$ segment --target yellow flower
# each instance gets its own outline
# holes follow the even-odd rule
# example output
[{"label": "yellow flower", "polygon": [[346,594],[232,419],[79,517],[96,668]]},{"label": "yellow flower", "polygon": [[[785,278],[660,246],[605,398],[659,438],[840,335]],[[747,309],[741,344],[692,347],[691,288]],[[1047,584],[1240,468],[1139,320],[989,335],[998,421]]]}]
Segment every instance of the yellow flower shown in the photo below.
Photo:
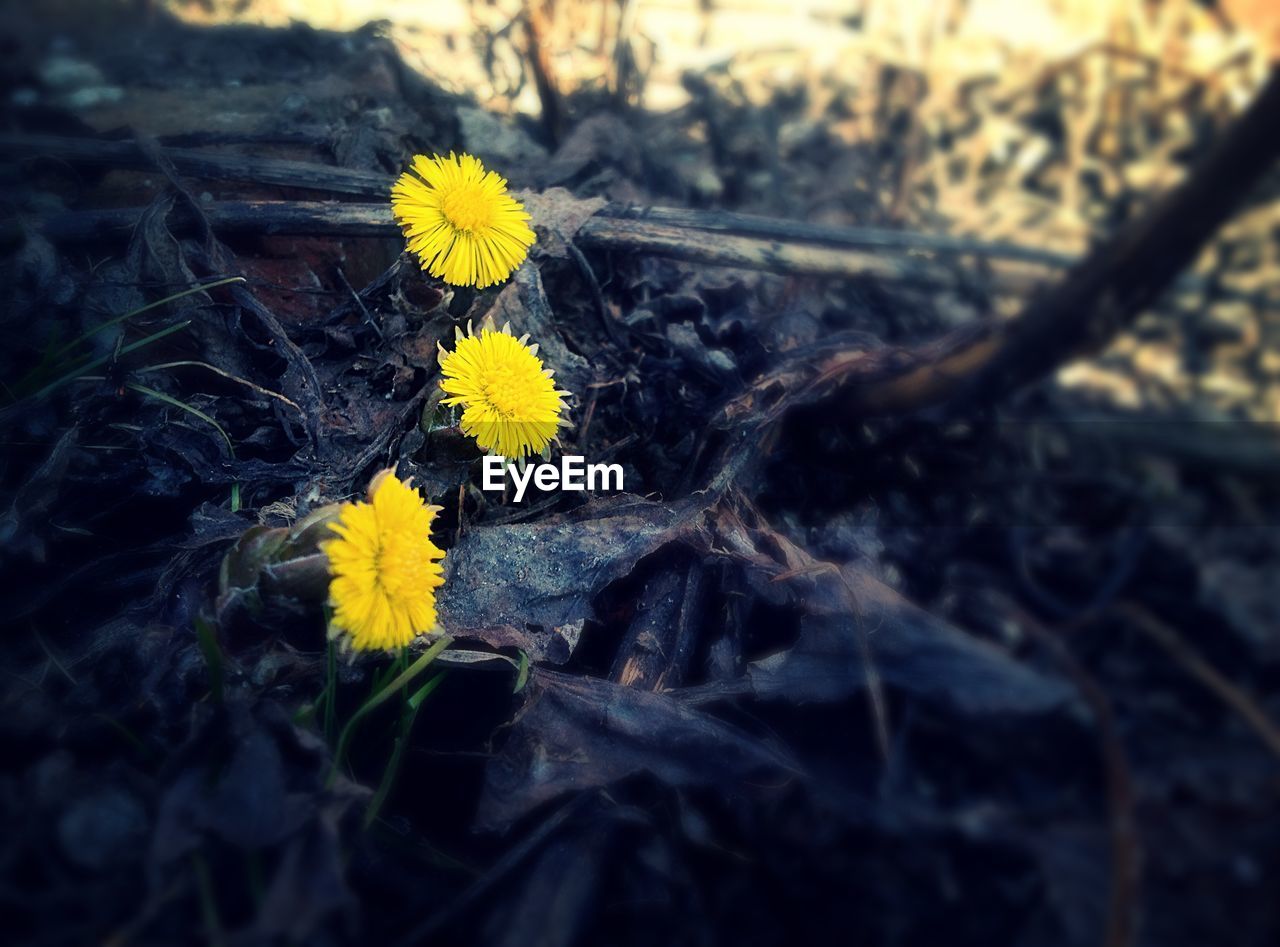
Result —
[{"label": "yellow flower", "polygon": [[531,218],[522,205],[507,193],[507,181],[492,171],[486,171],[478,158],[465,154],[457,157],[451,152],[448,158],[414,156],[411,170],[403,173],[392,188],[392,212],[405,233],[408,249],[418,256],[424,270],[452,285],[486,287],[506,279],[523,261],[536,238],[526,222]]},{"label": "yellow flower", "polygon": [[555,389],[552,373],[537,356],[538,345],[528,345],[528,335],[517,339],[512,336],[509,323],[498,332],[488,320],[477,335],[469,323],[466,335],[457,328],[455,350],[450,353],[440,347],[439,360],[443,376],[439,385],[447,395],[442,404],[464,406],[461,424],[463,432],[475,438],[482,449],[510,459],[543,452],[554,437],[558,427],[566,423],[560,416],[564,406],[562,400],[569,393]]},{"label": "yellow flower", "polygon": [[332,633],[345,635],[347,644],[357,650],[395,650],[407,644],[417,635],[437,628],[435,589],[444,583],[440,561],[446,554],[430,540],[432,522],[440,507],[426,505],[416,489],[397,478],[393,468],[375,476],[369,487],[369,502],[345,503],[330,529],[340,537],[320,544],[329,561]]}]

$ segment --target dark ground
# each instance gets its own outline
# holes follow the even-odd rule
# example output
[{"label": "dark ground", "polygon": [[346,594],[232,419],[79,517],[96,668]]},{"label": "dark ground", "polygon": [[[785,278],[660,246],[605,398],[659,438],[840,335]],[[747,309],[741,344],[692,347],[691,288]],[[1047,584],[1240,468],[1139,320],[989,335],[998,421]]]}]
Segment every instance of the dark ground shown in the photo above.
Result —
[{"label": "dark ground", "polygon": [[[1273,945],[1280,940],[1274,885],[1280,874],[1280,616],[1274,467],[1241,465],[1212,446],[1260,430],[1236,421],[1142,425],[1210,442],[1209,457],[1135,449],[1077,419],[1098,406],[1050,383],[992,404],[850,420],[829,403],[794,411],[766,428],[719,425],[720,407],[782,361],[924,340],[952,326],[955,297],[982,316],[995,309],[989,282],[957,264],[958,293],[876,281],[775,276],[592,250],[580,262],[546,238],[510,287],[446,294],[400,257],[397,239],[220,235],[201,229],[197,208],[223,200],[328,198],[288,189],[25,157],[2,164],[6,224],[0,546],[4,603],[0,881],[6,941],[31,944],[314,943],[676,944]],[[567,102],[565,139],[553,146],[542,127],[476,126],[475,106],[441,93],[406,68],[379,34],[184,28],[157,19],[133,29],[71,31],[58,53],[82,80],[49,78],[50,37],[34,27],[5,40],[5,132],[85,135],[67,96],[121,96],[115,138],[396,173],[412,153],[467,148],[499,165],[515,186],[655,205],[705,206],[704,167],[720,182],[715,206],[789,217],[825,198],[850,222],[889,223],[875,195],[896,177],[893,141],[848,146],[822,133],[780,165],[776,132],[795,102],[750,105],[723,76],[694,81],[695,105],[666,117],[633,113],[586,93]],[[444,507],[438,541],[449,550],[441,619],[463,648],[532,660],[524,687],[508,662],[453,665],[405,736],[392,706],[363,725],[345,777],[327,786],[332,736],[314,710],[326,682],[323,617],[286,578],[250,562],[244,588],[219,591],[219,562],[246,528],[287,525],[319,504],[360,494],[373,472],[394,462]],[[563,451],[625,464],[625,496],[540,495],[516,507],[478,492],[474,451],[431,410],[437,340],[494,307],[533,337],[575,401]],[[38,226],[47,212],[144,205],[149,210],[124,241],[54,242]],[[47,359],[102,321],[198,283],[237,273],[249,279],[150,310]],[[337,719],[365,700],[379,659],[338,667]],[[402,767],[372,826],[362,824],[399,733]]]}]

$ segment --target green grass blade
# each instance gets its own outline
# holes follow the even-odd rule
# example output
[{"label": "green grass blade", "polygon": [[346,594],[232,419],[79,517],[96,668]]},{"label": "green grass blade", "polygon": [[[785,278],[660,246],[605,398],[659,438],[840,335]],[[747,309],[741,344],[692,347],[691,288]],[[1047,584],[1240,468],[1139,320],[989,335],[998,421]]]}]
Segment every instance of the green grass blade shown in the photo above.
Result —
[{"label": "green grass blade", "polygon": [[407,699],[407,705],[412,709],[416,711],[421,705],[424,700],[437,688],[444,678],[446,671],[441,671],[428,680],[422,687]]},{"label": "green grass blade", "polygon": [[167,327],[119,349],[119,352],[99,357],[73,369],[35,393],[32,397],[37,399],[45,396],[65,384],[106,364],[119,355],[128,354],[185,328],[191,324],[191,320],[186,320]]},{"label": "green grass blade", "polygon": [[[323,718],[324,736],[327,744],[331,745],[334,737],[336,709],[337,665],[336,645],[333,639],[329,638],[327,642],[325,701]],[[331,616],[328,606],[325,607],[327,623]]]},{"label": "green grass blade", "polygon": [[194,286],[110,319],[87,331],[51,354],[50,360],[55,359],[101,332],[145,312],[196,293],[236,282],[247,282],[244,277],[236,276],[222,279],[211,283]]},{"label": "green grass blade", "polygon": [[436,641],[405,670],[387,685],[363,704],[350,718],[340,734],[327,784],[331,785],[344,761],[350,740],[359,721],[411,682],[414,678],[428,667],[434,659],[452,643],[452,638],[445,633]]},{"label": "green grass blade", "polygon": [[222,437],[233,459],[235,455],[234,446],[229,436],[221,426],[210,416],[191,405],[157,390],[135,383],[128,383],[126,387],[144,395],[181,409],[201,419],[214,427]]},{"label": "green grass blade", "polygon": [[526,685],[530,674],[530,661],[527,653],[522,648],[519,652],[519,660],[517,670],[517,675],[513,690],[513,693],[520,693]]},{"label": "green grass blade", "polygon": [[209,675],[210,691],[215,702],[221,703],[223,698],[224,680],[224,659],[214,629],[210,623],[203,618],[197,617],[194,623],[199,645],[207,665]]}]

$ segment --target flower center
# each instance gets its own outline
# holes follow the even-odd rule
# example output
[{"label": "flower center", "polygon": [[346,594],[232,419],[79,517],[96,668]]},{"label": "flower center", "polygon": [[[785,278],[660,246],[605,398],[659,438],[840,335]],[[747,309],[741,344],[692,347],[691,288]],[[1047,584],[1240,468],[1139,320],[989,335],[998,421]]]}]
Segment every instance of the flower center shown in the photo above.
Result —
[{"label": "flower center", "polygon": [[441,209],[446,217],[455,228],[464,231],[473,232],[488,227],[492,221],[493,202],[478,185],[462,185],[451,190],[443,198]]},{"label": "flower center", "polygon": [[405,587],[411,568],[411,552],[403,537],[387,531],[380,538],[375,558],[375,583],[380,586],[387,598],[397,598]]},{"label": "flower center", "polygon": [[514,419],[524,412],[528,412],[531,406],[530,402],[533,392],[527,378],[518,373],[508,370],[500,370],[492,373],[485,383],[484,387],[485,397],[493,408],[507,419]]}]

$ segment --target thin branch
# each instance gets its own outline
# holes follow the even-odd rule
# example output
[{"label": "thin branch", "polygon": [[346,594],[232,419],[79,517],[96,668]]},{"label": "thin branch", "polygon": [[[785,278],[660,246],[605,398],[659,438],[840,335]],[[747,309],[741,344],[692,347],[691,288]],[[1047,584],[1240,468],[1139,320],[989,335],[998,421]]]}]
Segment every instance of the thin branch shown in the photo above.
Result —
[{"label": "thin branch", "polygon": [[[896,255],[757,238],[619,218],[594,217],[583,223],[574,240],[583,246],[608,251],[657,255],[698,263],[798,275],[849,277],[871,276],[923,286],[954,284],[954,276],[935,264]],[[401,234],[388,204],[253,201],[249,202],[221,202],[202,207],[202,215],[218,233],[296,234],[356,237],[397,237]],[[135,208],[54,213],[30,222],[48,239],[60,242],[98,241],[126,237],[135,226],[143,210]],[[1015,276],[1007,277],[1001,287],[1021,293],[1039,283]],[[170,227],[180,231],[195,226],[188,213],[178,209],[170,216]]]},{"label": "thin branch", "polygon": [[982,256],[1063,268],[1073,266],[1077,258],[1067,254],[1003,242],[987,242],[968,238],[880,228],[842,227],[725,211],[656,207],[642,207],[614,204],[602,209],[601,215],[672,225],[683,228],[735,234],[773,240],[782,240],[845,248],[896,252],[918,250],[932,253]]},{"label": "thin branch", "polygon": [[1280,759],[1280,729],[1256,701],[1212,666],[1172,627],[1141,606],[1131,602],[1123,602],[1116,606],[1115,611],[1129,621],[1131,625],[1158,644],[1182,667],[1244,721],[1273,755]]},{"label": "thin branch", "polygon": [[1057,634],[1011,602],[1004,601],[1005,606],[1029,635],[1048,651],[1074,684],[1092,714],[1097,730],[1100,754],[1105,767],[1111,841],[1111,873],[1108,911],[1102,942],[1105,947],[1130,947],[1137,942],[1142,883],[1142,843],[1136,819],[1136,794],[1133,777],[1110,699],[1100,684],[1075,657]]},{"label": "thin branch", "polygon": [[[394,180],[393,176],[305,162],[175,148],[158,148],[151,155],[135,142],[38,135],[0,134],[0,155],[16,158],[50,157],[76,165],[152,169],[157,152],[184,176],[207,181],[233,181],[338,195],[386,200]],[[666,225],[673,230],[640,230],[641,235],[680,236],[689,241],[689,229],[763,240],[888,253],[920,251],[941,255],[965,255],[1054,267],[1068,267],[1076,261],[1069,255],[1007,243],[877,228],[839,227],[732,212],[612,204],[602,209],[597,217]],[[368,208],[352,217],[324,215],[324,226],[338,229],[323,231],[355,236],[366,235]],[[251,230],[251,221],[233,214],[225,226]],[[609,244],[611,229],[608,224],[597,225],[596,241]],[[75,237],[75,231],[63,228],[67,237]],[[287,219],[278,226],[292,226]],[[631,233],[625,226],[618,234]],[[387,235],[397,231],[387,227]]]}]

